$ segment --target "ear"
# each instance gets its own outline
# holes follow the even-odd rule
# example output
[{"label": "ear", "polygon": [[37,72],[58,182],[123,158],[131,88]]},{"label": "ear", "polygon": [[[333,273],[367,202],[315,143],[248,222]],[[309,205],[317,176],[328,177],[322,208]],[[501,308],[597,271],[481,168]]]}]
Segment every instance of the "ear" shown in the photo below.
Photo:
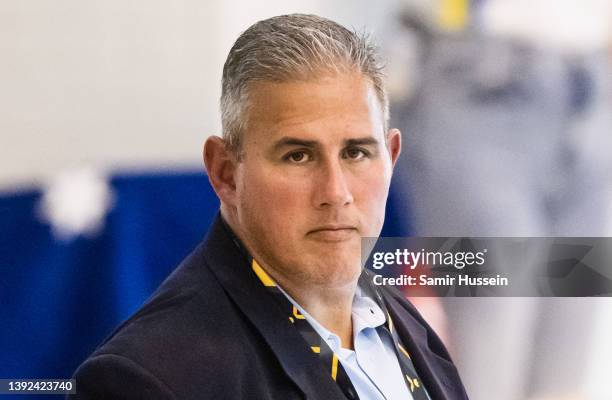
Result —
[{"label": "ear", "polygon": [[401,132],[397,129],[391,129],[387,132],[386,139],[387,147],[390,154],[392,165],[394,168],[401,152]]},{"label": "ear", "polygon": [[235,180],[235,173],[238,162],[232,153],[228,151],[222,138],[217,136],[211,136],[205,141],[203,152],[203,157],[206,170],[211,184],[222,204],[225,204],[233,206],[235,202],[236,185]]}]

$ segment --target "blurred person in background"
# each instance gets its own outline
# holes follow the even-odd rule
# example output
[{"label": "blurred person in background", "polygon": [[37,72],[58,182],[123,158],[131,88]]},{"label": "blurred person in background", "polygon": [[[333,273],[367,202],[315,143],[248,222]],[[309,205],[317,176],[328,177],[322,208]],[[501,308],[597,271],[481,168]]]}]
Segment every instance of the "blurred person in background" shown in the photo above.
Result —
[{"label": "blurred person in background", "polygon": [[[395,80],[393,108],[394,122],[404,133],[403,168],[397,173],[398,189],[413,211],[418,236],[603,236],[609,234],[612,185],[612,130],[611,71],[608,51],[612,8],[609,1],[530,1],[496,0],[484,1],[451,0],[427,2],[405,1],[401,18],[407,29],[394,44],[412,48],[396,59],[412,60],[400,72],[408,78]],[[465,374],[466,386],[472,399],[516,400],[540,395],[598,399],[609,398],[612,390],[605,379],[594,379],[611,366],[602,350],[610,348],[597,339],[604,319],[611,320],[608,299],[449,299],[445,302],[453,352]]]}]

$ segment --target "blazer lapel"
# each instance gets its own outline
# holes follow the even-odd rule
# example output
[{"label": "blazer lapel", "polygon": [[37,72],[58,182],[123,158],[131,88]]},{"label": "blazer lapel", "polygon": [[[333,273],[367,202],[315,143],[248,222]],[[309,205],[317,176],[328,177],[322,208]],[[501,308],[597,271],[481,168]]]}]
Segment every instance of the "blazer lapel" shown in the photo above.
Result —
[{"label": "blazer lapel", "polygon": [[[445,354],[437,354],[435,349],[430,346],[427,328],[419,321],[403,306],[395,299],[383,291],[386,304],[398,333],[409,353],[417,371],[428,392],[433,400],[450,400],[459,399],[464,400],[468,399],[455,367]],[[434,340],[439,340],[436,336]],[[432,330],[431,334],[435,335]]]},{"label": "blazer lapel", "polygon": [[309,348],[295,328],[290,323],[287,315],[280,309],[270,293],[266,290],[248,264],[248,260],[235,243],[218,215],[213,224],[205,241],[205,257],[209,267],[232,299],[263,337],[289,377],[293,380],[308,398],[325,399],[345,399],[344,395],[332,378],[329,372],[325,371],[319,359]]}]

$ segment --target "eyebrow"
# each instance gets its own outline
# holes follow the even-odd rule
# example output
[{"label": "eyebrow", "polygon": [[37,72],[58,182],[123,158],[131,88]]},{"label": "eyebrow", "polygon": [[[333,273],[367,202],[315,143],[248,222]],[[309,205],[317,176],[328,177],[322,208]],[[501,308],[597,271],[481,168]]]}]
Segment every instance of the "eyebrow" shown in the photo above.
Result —
[{"label": "eyebrow", "polygon": [[366,145],[378,145],[379,141],[375,138],[370,136],[368,137],[359,138],[353,139],[349,139],[345,140],[345,146]]},{"label": "eyebrow", "polygon": [[[277,151],[284,147],[289,146],[298,146],[310,148],[318,147],[319,142],[315,140],[306,140],[293,137],[285,136],[278,140],[274,145],[273,150]],[[344,147],[359,145],[378,145],[378,140],[373,137],[369,136],[367,137],[348,139],[344,139]]]},{"label": "eyebrow", "polygon": [[277,151],[284,147],[289,146],[300,146],[304,147],[313,148],[317,146],[318,142],[314,140],[307,140],[291,137],[285,136],[278,140],[274,145],[273,150]]}]

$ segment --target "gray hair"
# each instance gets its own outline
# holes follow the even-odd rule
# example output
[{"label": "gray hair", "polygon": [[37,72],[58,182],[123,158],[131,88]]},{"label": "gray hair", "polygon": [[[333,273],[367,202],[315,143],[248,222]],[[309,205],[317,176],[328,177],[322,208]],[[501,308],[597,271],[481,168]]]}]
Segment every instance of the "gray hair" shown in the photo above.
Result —
[{"label": "gray hair", "polygon": [[223,68],[222,83],[222,92],[220,101],[223,135],[227,148],[240,158],[242,149],[242,138],[247,118],[249,83],[256,81],[283,82],[313,79],[325,73],[337,73],[358,71],[370,80],[383,110],[385,132],[388,124],[388,99],[384,84],[383,66],[376,47],[370,40],[369,36],[350,31],[336,22],[314,15],[293,14],[278,16],[257,22],[240,35],[232,47]]}]

